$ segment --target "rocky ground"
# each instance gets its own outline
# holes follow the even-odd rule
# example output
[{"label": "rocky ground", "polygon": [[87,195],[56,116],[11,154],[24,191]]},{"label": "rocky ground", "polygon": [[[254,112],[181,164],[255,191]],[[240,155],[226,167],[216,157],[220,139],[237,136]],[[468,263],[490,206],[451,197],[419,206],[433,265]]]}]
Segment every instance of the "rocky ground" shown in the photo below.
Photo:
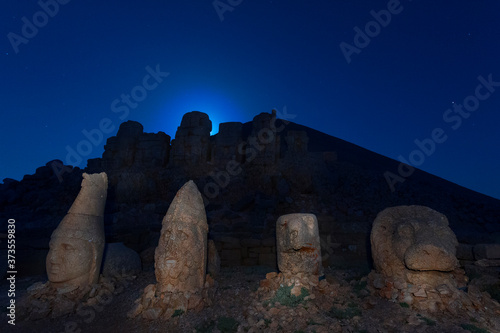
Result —
[{"label": "rocky ground", "polygon": [[[143,272],[126,287],[125,291],[100,304],[81,313],[58,319],[43,319],[31,322],[16,321],[15,327],[7,324],[6,312],[7,296],[7,286],[3,281],[0,290],[0,301],[2,308],[3,318],[0,323],[0,332],[197,332],[384,332],[494,332],[491,328],[485,327],[477,320],[443,314],[435,314],[415,311],[403,304],[395,303],[371,296],[366,287],[366,276],[354,271],[346,270],[326,270],[326,279],[311,293],[295,297],[282,293],[268,300],[259,289],[261,280],[265,279],[269,268],[257,267],[227,267],[222,269],[217,279],[218,287],[213,306],[198,312],[181,313],[177,311],[169,321],[149,321],[141,319],[129,319],[126,314],[133,308],[135,300],[141,296],[144,287],[155,282],[154,271]],[[18,292],[16,296],[20,298],[27,287],[44,278],[39,276],[18,280],[16,286]]]}]

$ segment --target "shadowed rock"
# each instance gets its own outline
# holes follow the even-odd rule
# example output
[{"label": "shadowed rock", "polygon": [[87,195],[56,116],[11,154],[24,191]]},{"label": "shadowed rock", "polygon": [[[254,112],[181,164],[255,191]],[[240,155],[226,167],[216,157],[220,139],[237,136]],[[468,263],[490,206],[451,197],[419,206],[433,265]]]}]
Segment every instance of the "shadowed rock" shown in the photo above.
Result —
[{"label": "shadowed rock", "polygon": [[171,160],[174,165],[194,165],[207,162],[209,156],[210,142],[210,133],[212,129],[212,123],[207,114],[197,111],[192,111],[184,115],[182,119],[181,124],[178,128],[174,140],[172,141]]},{"label": "shadowed rock", "polygon": [[252,145],[258,147],[259,153],[254,156],[247,157],[248,161],[251,161],[257,165],[266,166],[274,165],[277,161],[279,156],[280,138],[276,126],[276,112],[274,109],[271,114],[267,113],[262,113],[254,117],[252,123],[252,131],[247,141]]},{"label": "shadowed rock", "polygon": [[118,169],[122,167],[130,167],[134,162],[136,148],[139,138],[143,132],[143,125],[135,121],[128,121],[121,124],[116,136],[108,138],[105,146],[105,150],[102,157],[102,166],[106,171],[111,170]]},{"label": "shadowed rock", "polygon": [[113,278],[111,277],[133,276],[138,274],[141,270],[141,259],[138,253],[127,247],[122,243],[107,243],[103,255],[102,276]]},{"label": "shadowed rock", "polygon": [[238,146],[242,141],[242,122],[229,122],[227,123],[221,123],[219,126],[219,131],[215,138],[214,152],[212,157],[212,161],[216,163],[221,165],[225,165],[229,161],[233,159],[239,162],[241,162],[243,156],[238,151]]}]

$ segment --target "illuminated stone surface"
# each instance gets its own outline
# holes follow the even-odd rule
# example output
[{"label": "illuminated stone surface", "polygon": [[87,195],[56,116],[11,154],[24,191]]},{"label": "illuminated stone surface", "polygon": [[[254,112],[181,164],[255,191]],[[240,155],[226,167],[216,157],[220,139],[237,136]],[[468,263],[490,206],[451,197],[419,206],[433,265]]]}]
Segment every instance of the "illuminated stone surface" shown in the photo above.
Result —
[{"label": "illuminated stone surface", "polygon": [[[458,268],[458,261],[455,256],[458,243],[454,233],[449,227],[447,218],[442,214],[425,206],[399,206],[386,209],[378,214],[373,224],[371,235],[372,254],[376,270],[383,275],[401,278],[407,280],[427,271],[442,272],[450,272]],[[429,283],[434,281],[426,281]]]},{"label": "illuminated stone surface", "polygon": [[208,227],[204,205],[201,195],[193,181],[189,181],[178,191],[163,220],[160,240],[155,252],[155,272],[157,281],[161,291],[197,291],[203,288],[205,280],[207,256],[207,239]]},{"label": "illuminated stone surface", "polygon": [[120,293],[133,277],[116,276],[111,278],[99,277],[99,273],[103,254],[105,240],[104,236],[103,217],[107,194],[107,176],[105,172],[98,174],[84,174],[80,192],[66,215],[51,236],[49,252],[46,261],[47,274],[50,281],[44,283],[38,282],[28,288],[25,296],[19,301],[19,319],[37,320],[48,316],[55,318],[74,313],[77,309],[107,302],[112,299],[114,294]]},{"label": "illuminated stone surface", "polygon": [[281,216],[276,222],[277,252],[277,257],[279,270],[285,274],[292,274],[303,273],[307,274],[318,275],[322,272],[320,240],[319,234],[318,223],[315,215],[311,214],[290,214]]},{"label": "illuminated stone surface", "polygon": [[95,174],[84,174],[80,192],[66,215],[51,236],[50,247],[46,262],[47,273],[50,283],[57,288],[64,288],[74,286],[83,289],[90,284],[97,283],[101,264],[104,246],[104,234],[103,217],[107,194],[107,177],[105,173]]},{"label": "illuminated stone surface", "polygon": [[500,321],[496,320],[496,311],[500,311],[499,305],[474,285],[467,285],[468,280],[463,270],[459,268],[459,263],[455,256],[458,243],[454,233],[449,227],[446,216],[428,207],[422,206],[398,206],[385,209],[377,215],[372,227],[371,238],[372,253],[375,269],[368,275],[368,284],[372,292],[376,295],[396,302],[405,303],[420,311],[437,312],[445,311],[457,316],[484,318],[491,320],[488,325],[500,327]]},{"label": "illuminated stone surface", "polygon": [[163,220],[159,243],[155,251],[155,272],[157,283],[149,285],[145,288],[142,297],[136,300],[136,305],[129,311],[128,316],[133,318],[139,316],[145,319],[152,320],[160,318],[167,320],[171,318],[176,311],[182,311],[193,310],[198,311],[211,304],[215,291],[213,278],[207,274],[207,241],[208,227],[204,205],[200,192],[193,181],[189,181],[178,191],[169,208]]}]

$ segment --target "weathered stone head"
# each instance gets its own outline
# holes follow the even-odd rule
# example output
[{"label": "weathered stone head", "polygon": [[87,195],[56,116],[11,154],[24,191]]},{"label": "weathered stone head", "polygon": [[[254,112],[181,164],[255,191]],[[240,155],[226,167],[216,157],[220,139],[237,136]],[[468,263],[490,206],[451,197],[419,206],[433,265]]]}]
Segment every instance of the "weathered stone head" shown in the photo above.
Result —
[{"label": "weathered stone head", "polygon": [[418,278],[418,272],[450,272],[458,268],[458,261],[455,255],[458,242],[454,233],[449,227],[446,216],[430,208],[422,206],[399,206],[386,209],[379,213],[373,224],[371,235],[372,254],[376,270],[385,276],[401,278],[405,281],[414,283],[425,282]]},{"label": "weathered stone head", "polygon": [[155,274],[161,292],[199,291],[204,287],[206,271],[207,255],[207,241],[208,227],[203,199],[194,182],[190,180],[178,191],[163,220],[161,234],[158,246],[155,251]]},{"label": "weathered stone head", "polygon": [[97,282],[103,254],[105,240],[104,235],[103,216],[107,193],[107,175],[103,173],[89,175],[84,172],[81,190],[68,212],[51,236],[50,248],[46,261],[46,267],[49,280],[52,285],[57,288],[76,286],[82,289],[86,286]]},{"label": "weathered stone head", "polygon": [[466,292],[463,291],[468,282],[464,270],[459,267],[455,254],[458,243],[453,231],[449,228],[447,219],[443,214],[424,206],[398,206],[385,209],[378,214],[373,224],[371,235],[372,254],[376,270],[372,271],[368,276],[368,286],[375,295],[397,302],[405,303],[418,310],[431,312],[442,311],[449,312],[456,316],[472,316],[477,319],[486,317],[497,318],[499,309],[498,303],[485,296],[475,285],[469,285]]},{"label": "weathered stone head", "polygon": [[169,208],[162,222],[162,228],[158,245],[155,251],[155,272],[157,284],[148,285],[144,290],[142,297],[136,301],[136,305],[127,315],[132,318],[140,315],[145,319],[156,319],[160,317],[167,320],[171,319],[177,310],[200,310],[207,304],[211,304],[215,292],[214,281],[211,277],[206,275],[207,263],[207,241],[208,227],[203,199],[194,182],[190,180],[178,191]]},{"label": "weathered stone head", "polygon": [[318,224],[316,216],[312,214],[288,214],[280,217],[277,221],[276,227],[277,243],[277,257],[279,270],[285,274],[293,274],[302,273],[314,275],[322,275],[320,242]]}]

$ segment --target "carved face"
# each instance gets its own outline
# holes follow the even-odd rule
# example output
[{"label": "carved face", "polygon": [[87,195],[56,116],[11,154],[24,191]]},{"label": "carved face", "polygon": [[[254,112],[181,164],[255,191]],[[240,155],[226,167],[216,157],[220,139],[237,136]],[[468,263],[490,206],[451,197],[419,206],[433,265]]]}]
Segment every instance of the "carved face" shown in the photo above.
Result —
[{"label": "carved face", "polygon": [[304,247],[312,247],[318,237],[317,222],[311,217],[289,217],[291,218],[282,219],[278,224],[280,228],[279,232],[281,235],[281,240],[283,244],[282,250],[285,251],[299,250]]},{"label": "carved face", "polygon": [[188,229],[183,229],[179,230],[169,230],[165,233],[166,243],[165,274],[172,279],[177,279],[180,275],[185,265],[189,262],[191,257],[190,252],[193,251],[193,246],[189,242],[194,240],[192,232]]},{"label": "carved face", "polygon": [[373,224],[371,236],[372,254],[376,270],[386,276],[400,277],[408,281],[408,274],[424,274],[421,272],[449,272],[454,270],[459,266],[455,255],[458,242],[453,232],[450,228],[446,216],[428,207],[414,205],[412,206],[399,206],[387,208],[378,214]]},{"label": "carved face", "polygon": [[172,227],[165,231],[155,252],[155,273],[158,282],[163,285],[172,285],[176,289],[181,290],[193,287],[194,289],[203,287],[203,283],[205,258],[204,255],[200,256],[203,251],[203,247],[205,243],[200,232],[187,228]]},{"label": "carved face", "polygon": [[278,266],[280,271],[296,273],[301,272],[315,274],[320,274],[321,270],[321,257],[318,226],[316,217],[311,214],[290,214],[281,216],[276,223],[277,235]]},{"label": "carved face", "polygon": [[452,241],[456,238],[448,226],[438,224],[431,221],[412,219],[396,225],[395,232],[393,239],[394,252],[404,263],[407,268],[419,271],[427,271],[431,270],[440,271],[451,271],[457,267],[457,261],[455,255],[455,248],[456,244]]},{"label": "carved face", "polygon": [[59,287],[74,285],[83,287],[89,283],[91,274],[93,274],[94,253],[95,251],[89,242],[84,240],[67,237],[53,237],[49,243],[50,248],[46,262],[46,267],[49,280],[54,286]]}]

